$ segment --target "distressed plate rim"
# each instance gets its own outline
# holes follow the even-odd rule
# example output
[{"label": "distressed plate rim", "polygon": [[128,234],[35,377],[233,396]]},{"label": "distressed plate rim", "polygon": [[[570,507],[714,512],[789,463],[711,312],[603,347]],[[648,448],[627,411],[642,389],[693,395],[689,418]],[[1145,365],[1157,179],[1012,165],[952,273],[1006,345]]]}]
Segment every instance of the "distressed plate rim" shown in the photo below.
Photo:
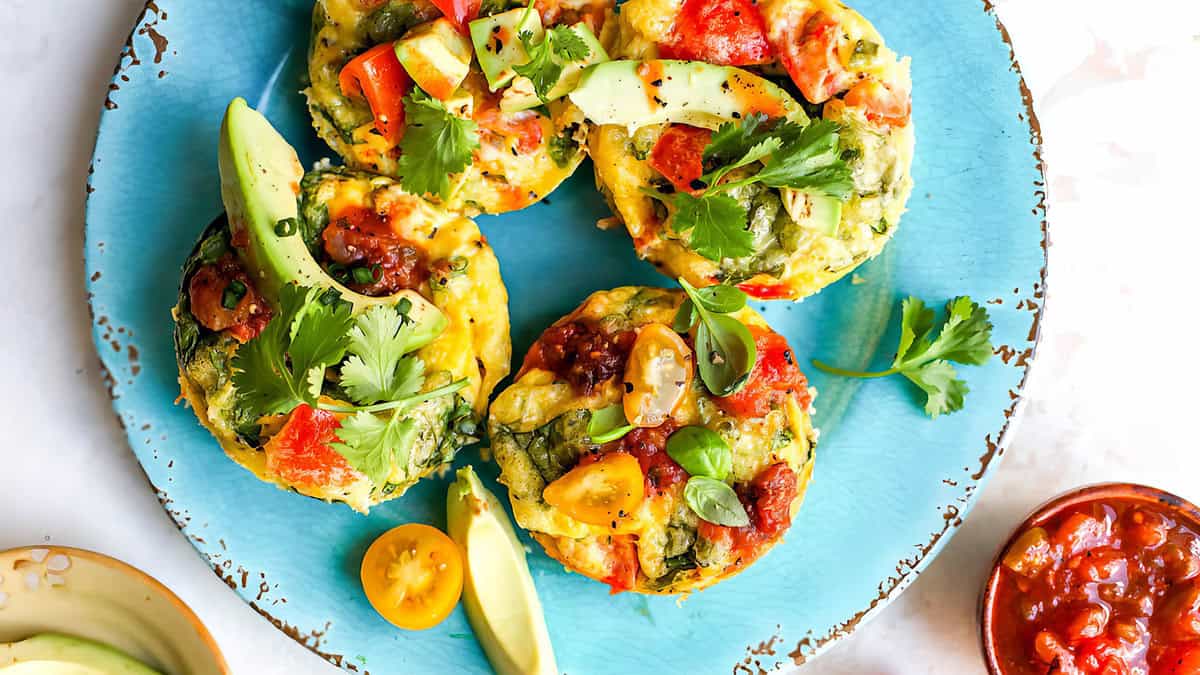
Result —
[{"label": "distressed plate rim", "polygon": [[[1038,280],[1031,295],[1039,303],[1032,313],[1030,349],[1017,366],[1024,371],[1017,386],[1010,391],[1013,397],[1000,429],[987,435],[977,471],[971,474],[968,495],[945,506],[943,529],[933,533],[912,557],[896,561],[896,574],[879,581],[877,596],[865,607],[841,621],[823,635],[807,635],[788,648],[779,629],[758,643],[745,646],[745,657],[731,665],[734,675],[754,675],[766,672],[754,657],[777,654],[782,648],[797,668],[820,656],[878,614],[911,585],[943,549],[974,508],[979,492],[998,464],[1019,427],[1026,400],[1025,391],[1033,366],[1038,361],[1048,294],[1049,246],[1048,190],[1041,125],[1009,31],[996,12],[994,0],[979,0],[982,11],[994,21],[999,36],[1009,51],[1012,72],[1016,78],[1024,108],[1023,126],[1028,126],[1030,149],[1037,178],[1033,184],[1034,216],[1040,216],[1042,264]],[[239,592],[235,581],[188,536],[186,519],[172,507],[166,492],[154,483],[140,459],[137,465],[165,511],[195,552],[245,603],[285,635],[334,666],[359,671],[347,657],[320,649],[322,630],[306,632],[279,619],[249,597]],[[93,328],[93,345],[117,423],[127,432],[118,407],[114,376],[99,333],[92,302],[98,275],[92,273],[89,227],[93,217],[92,202],[88,200],[84,222],[84,253],[86,265],[87,307]],[[147,0],[138,12],[117,60],[102,108],[95,141],[99,141],[107,116],[117,108],[110,97],[122,85],[122,60],[133,53],[134,37],[157,21],[159,9],[156,0]],[[89,197],[93,191],[92,176],[96,168],[95,146],[85,186]],[[126,432],[126,441],[132,453],[132,443]]]}]

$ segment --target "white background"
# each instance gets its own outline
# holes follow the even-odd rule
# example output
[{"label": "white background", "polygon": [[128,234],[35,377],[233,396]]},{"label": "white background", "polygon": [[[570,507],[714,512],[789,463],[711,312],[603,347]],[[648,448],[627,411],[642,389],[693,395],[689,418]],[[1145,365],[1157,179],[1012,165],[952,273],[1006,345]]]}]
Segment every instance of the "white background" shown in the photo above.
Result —
[{"label": "white background", "polygon": [[[1200,237],[1200,0],[997,0],[998,11],[1010,29],[1043,125],[1049,174],[1051,239],[1050,289],[1043,341],[1028,392],[1028,405],[1011,447],[961,532],[907,592],[866,627],[803,670],[802,675],[980,673],[974,613],[978,591],[998,543],[1032,506],[1069,487],[1104,480],[1142,481],[1200,500],[1200,446],[1196,434],[1200,358],[1196,359],[1197,247]],[[0,405],[0,549],[42,542],[75,545],[116,555],[150,572],[176,591],[207,623],[237,673],[338,673],[281,634],[240,601],[204,564],[162,511],[126,445],[101,384],[84,301],[82,253],[84,185],[102,100],[118,52],[144,0],[0,0],[0,79],[6,99],[0,107],[0,145],[10,158],[0,170],[0,310],[0,355],[4,360]]]}]

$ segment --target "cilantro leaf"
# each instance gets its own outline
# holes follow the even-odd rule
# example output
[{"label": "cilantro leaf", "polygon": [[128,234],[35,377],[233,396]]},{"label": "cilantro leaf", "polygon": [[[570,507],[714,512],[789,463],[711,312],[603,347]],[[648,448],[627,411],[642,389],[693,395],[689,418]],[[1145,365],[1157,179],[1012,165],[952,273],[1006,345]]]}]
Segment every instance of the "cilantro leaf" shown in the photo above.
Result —
[{"label": "cilantro leaf", "polygon": [[396,410],[385,419],[368,412],[361,411],[345,419],[337,433],[339,441],[332,443],[331,447],[342,455],[350,465],[365,475],[377,486],[385,484],[395,464],[407,468],[410,449],[417,432],[416,423],[410,419],[402,419]]},{"label": "cilantro leaf", "polygon": [[[347,333],[353,321],[351,303],[340,302],[327,305],[311,299],[298,316],[293,328],[288,352],[294,371],[304,373],[317,372],[322,375],[325,367],[338,363],[344,356],[349,340]],[[314,396],[319,395],[319,389]]]},{"label": "cilantro leaf", "polygon": [[972,365],[983,365],[993,356],[993,349],[990,343],[992,327],[986,310],[967,297],[958,297],[947,303],[948,318],[939,335],[930,348],[929,353],[937,358]]},{"label": "cilantro leaf", "polygon": [[768,119],[764,113],[753,113],[744,117],[741,123],[729,122],[723,123],[712,136],[702,155],[705,161],[720,164],[731,162],[747,154],[751,148],[769,136],[769,132],[762,126]]},{"label": "cilantro leaf", "polygon": [[554,54],[564,62],[574,62],[586,60],[591,54],[591,49],[581,36],[567,25],[551,28],[548,33],[551,38]]},{"label": "cilantro leaf", "polygon": [[969,365],[982,365],[990,359],[994,351],[991,342],[992,325],[986,309],[965,296],[950,300],[946,306],[946,316],[937,336],[933,337],[935,314],[919,298],[909,297],[902,302],[900,340],[892,366],[889,370],[878,372],[859,372],[833,367],[816,360],[812,361],[817,368],[835,375],[860,378],[876,378],[901,374],[925,392],[927,398],[925,408],[927,414],[932,418],[962,409],[969,387],[958,376],[951,362]]},{"label": "cilantro leaf", "polygon": [[424,382],[424,363],[415,356],[407,355],[411,351],[414,325],[392,307],[381,305],[372,308],[357,318],[348,336],[350,355],[341,369],[341,385],[356,402],[365,405],[407,397],[419,392]]},{"label": "cilantro leaf", "polygon": [[568,26],[558,26],[547,31],[540,42],[534,44],[532,31],[522,31],[517,35],[530,59],[527,63],[512,67],[516,73],[530,80],[539,99],[544,103],[548,102],[550,93],[560,80],[566,63],[584,60],[590,56],[591,50],[585,41]]},{"label": "cilantro leaf", "polygon": [[530,59],[527,63],[514,66],[513,70],[518,74],[530,80],[539,99],[545,102],[551,89],[556,85],[563,71],[563,66],[553,59],[552,44],[553,40],[548,34],[540,43],[534,44],[532,40],[533,33],[529,31],[523,31],[518,35]]},{"label": "cilantro leaf", "polygon": [[316,404],[325,369],[341,359],[347,343],[345,333],[349,323],[349,306],[339,302],[335,307],[320,304],[317,290],[286,283],[280,290],[279,311],[260,335],[239,348],[233,359],[233,379],[240,406],[254,418],[269,414],[287,413],[301,403]]},{"label": "cilantro leaf", "polygon": [[407,192],[422,196],[428,194],[447,199],[450,192],[450,175],[460,173],[471,163],[474,151],[480,146],[476,123],[450,114],[441,102],[430,97],[417,87],[404,100],[407,129],[400,143],[401,155],[398,161],[398,171],[402,185]]},{"label": "cilantro leaf", "polygon": [[[702,153],[705,165],[710,170],[700,178],[708,187],[699,195],[684,193],[669,195],[651,192],[656,198],[674,205],[673,227],[677,233],[692,231],[689,248],[707,258],[718,261],[726,257],[743,257],[754,254],[752,233],[747,228],[748,213],[734,200],[723,193],[758,182],[775,189],[788,188],[829,195],[844,200],[851,194],[853,187],[850,170],[839,154],[839,125],[823,119],[804,125],[785,120],[768,126],[766,115],[752,114],[737,123],[721,124]],[[735,180],[723,181],[732,171],[761,163],[761,167]]]},{"label": "cilantro leaf", "polygon": [[748,213],[734,198],[720,194],[711,195],[707,193],[698,197],[684,192],[674,194],[675,213],[672,221],[675,231],[681,234],[690,232],[688,247],[704,257],[718,261],[724,258],[735,258],[753,254],[753,235],[747,227]]},{"label": "cilantro leaf", "polygon": [[790,125],[779,135],[781,146],[769,159],[762,170],[756,176],[757,181],[771,187],[814,191],[844,200],[851,194],[853,187],[850,169],[840,157],[839,149],[838,124],[827,120],[818,120],[795,132]]},{"label": "cilantro leaf", "polygon": [[965,395],[969,392],[969,388],[965,382],[957,378],[957,373],[949,362],[942,360],[936,360],[913,370],[902,371],[903,375],[923,390],[927,396],[925,411],[932,418],[960,410],[964,405]]}]

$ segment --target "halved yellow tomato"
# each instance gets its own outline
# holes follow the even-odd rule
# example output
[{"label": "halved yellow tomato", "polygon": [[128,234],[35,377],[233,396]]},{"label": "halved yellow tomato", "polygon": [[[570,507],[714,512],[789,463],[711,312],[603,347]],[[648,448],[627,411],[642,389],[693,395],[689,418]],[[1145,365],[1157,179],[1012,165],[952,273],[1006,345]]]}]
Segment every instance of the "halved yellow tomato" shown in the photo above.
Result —
[{"label": "halved yellow tomato", "polygon": [[542,495],[546,502],[576,520],[593,525],[613,527],[621,520],[632,515],[644,499],[644,477],[638,460],[628,453],[614,452],[605,455],[596,461],[581,464],[547,486]]},{"label": "halved yellow tomato", "polygon": [[626,390],[623,400],[624,412],[629,423],[638,427],[657,427],[666,421],[682,399],[693,378],[694,366],[693,352],[679,335],[672,328],[660,323],[651,323],[641,328],[628,358],[624,379]]},{"label": "halved yellow tomato", "polygon": [[371,604],[377,612],[394,625],[409,630],[422,630],[437,625],[449,615],[457,604],[462,592],[464,579],[462,555],[455,543],[445,534],[433,527],[421,524],[406,524],[388,531],[375,540],[364,555],[360,572],[363,587]]}]

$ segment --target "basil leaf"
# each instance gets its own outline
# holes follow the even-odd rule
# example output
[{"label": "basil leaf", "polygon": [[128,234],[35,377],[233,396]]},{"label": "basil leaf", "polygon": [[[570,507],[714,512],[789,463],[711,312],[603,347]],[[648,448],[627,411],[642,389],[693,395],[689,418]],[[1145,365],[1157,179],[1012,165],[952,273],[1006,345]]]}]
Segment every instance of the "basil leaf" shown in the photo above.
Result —
[{"label": "basil leaf", "polygon": [[737,312],[747,305],[747,295],[736,287],[724,285],[715,285],[696,290],[694,294],[705,309],[714,313],[725,314]]},{"label": "basil leaf", "polygon": [[626,421],[622,404],[616,404],[592,412],[588,425],[588,435],[593,443],[600,444],[611,442],[621,438],[635,428]]},{"label": "basil leaf", "polygon": [[668,455],[691,475],[711,478],[721,481],[727,479],[732,471],[732,450],[722,437],[710,429],[700,426],[688,426],[678,430],[669,437],[665,447]]},{"label": "basil leaf", "polygon": [[729,527],[742,527],[750,524],[749,516],[732,488],[724,482],[703,476],[693,476],[685,486],[684,497],[687,504],[700,518],[708,522]]},{"label": "basil leaf", "polygon": [[728,396],[740,390],[749,378],[757,357],[757,351],[754,339],[746,326],[731,316],[716,314],[701,317],[702,321],[696,333],[695,345],[701,378],[710,392],[719,397]]},{"label": "basil leaf", "polygon": [[697,319],[697,313],[695,305],[690,298],[685,298],[676,315],[673,324],[673,331],[681,334],[689,332]]}]

